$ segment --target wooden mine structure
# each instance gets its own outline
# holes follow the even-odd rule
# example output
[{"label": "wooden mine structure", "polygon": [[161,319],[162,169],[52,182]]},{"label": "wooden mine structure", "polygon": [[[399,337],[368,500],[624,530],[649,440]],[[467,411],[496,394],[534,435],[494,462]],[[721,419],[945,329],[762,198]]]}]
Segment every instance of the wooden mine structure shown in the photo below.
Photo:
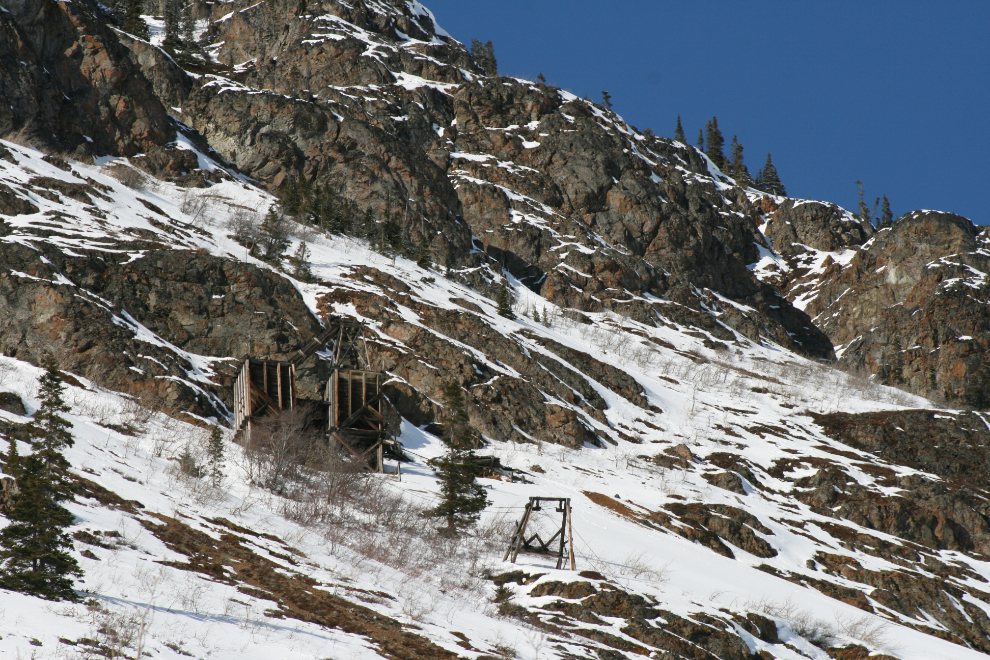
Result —
[{"label": "wooden mine structure", "polygon": [[[571,519],[570,498],[536,497],[530,497],[522,517],[516,527],[502,561],[509,560],[514,564],[519,552],[552,557],[557,557],[556,569],[561,569],[565,558],[565,551],[569,561],[571,570],[576,570],[573,549],[573,537]],[[542,540],[537,532],[527,539],[526,535],[527,527],[534,511],[540,511],[544,502],[557,504],[555,511],[562,514],[560,529],[546,541]],[[557,540],[558,546],[556,550],[550,547]]]},{"label": "wooden mine structure", "polygon": [[339,317],[330,317],[324,330],[299,349],[291,361],[285,362],[246,358],[235,382],[235,430],[249,441],[252,420],[297,408],[295,380],[296,368],[316,352],[321,351],[321,356],[329,360],[331,372],[322,401],[315,402],[325,413],[319,420],[326,430],[328,442],[347,449],[361,465],[374,472],[383,472],[385,455],[401,460],[401,450],[388,428],[385,408],[388,404],[382,390],[386,378],[384,373],[371,368],[364,339],[364,324]]}]

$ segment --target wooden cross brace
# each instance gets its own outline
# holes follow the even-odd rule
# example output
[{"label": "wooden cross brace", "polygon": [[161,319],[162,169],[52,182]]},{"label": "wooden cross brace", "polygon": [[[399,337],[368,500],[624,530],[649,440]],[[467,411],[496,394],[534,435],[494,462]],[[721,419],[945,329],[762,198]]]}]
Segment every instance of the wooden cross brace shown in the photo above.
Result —
[{"label": "wooden cross brace", "polygon": [[[570,500],[566,498],[531,497],[527,504],[522,518],[517,524],[514,533],[502,561],[511,560],[514,564],[520,551],[540,555],[557,557],[556,569],[562,568],[565,555],[565,546],[568,550],[571,570],[576,570],[573,549],[573,541]],[[557,503],[557,511],[562,513],[561,527],[548,541],[543,541],[537,533],[526,539],[526,529],[533,511],[542,509],[541,502],[552,502]],[[550,545],[559,538],[559,544],[556,550],[551,549]],[[533,546],[534,541],[539,545]],[[567,539],[565,543],[565,531]]]}]

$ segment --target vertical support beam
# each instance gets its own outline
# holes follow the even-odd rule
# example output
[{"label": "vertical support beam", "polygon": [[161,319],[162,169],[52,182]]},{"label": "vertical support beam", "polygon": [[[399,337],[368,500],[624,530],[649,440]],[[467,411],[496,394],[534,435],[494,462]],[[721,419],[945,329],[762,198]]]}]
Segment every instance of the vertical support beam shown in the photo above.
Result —
[{"label": "vertical support beam", "polygon": [[559,532],[559,543],[558,556],[556,565],[556,569],[560,570],[563,564],[565,543],[565,533],[568,520],[568,513],[567,500],[563,500],[559,503],[563,506],[558,507],[562,510],[562,523]]},{"label": "vertical support beam", "polygon": [[526,509],[514,542],[510,547],[511,554],[511,562],[515,564],[519,550],[523,543],[525,532],[532,510],[534,497],[533,499],[532,496],[526,506]]},{"label": "vertical support beam", "polygon": [[382,474],[384,471],[383,443],[379,438],[377,446],[377,471]]},{"label": "vertical support beam", "polygon": [[284,409],[284,402],[282,394],[282,363],[276,363],[276,373],[275,373],[277,384],[277,400],[280,410]]},{"label": "vertical support beam", "polygon": [[570,501],[569,497],[566,501],[568,536],[569,549],[570,563],[570,567],[572,571],[576,570],[575,563],[575,554],[573,541],[572,522],[572,517]]}]

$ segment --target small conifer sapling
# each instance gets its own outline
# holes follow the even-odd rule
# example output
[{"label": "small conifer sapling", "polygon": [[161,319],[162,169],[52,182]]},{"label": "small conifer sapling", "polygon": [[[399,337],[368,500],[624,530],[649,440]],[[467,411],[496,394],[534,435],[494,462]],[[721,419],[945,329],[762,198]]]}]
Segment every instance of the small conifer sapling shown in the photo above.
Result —
[{"label": "small conifer sapling", "polygon": [[498,314],[503,317],[509,319],[515,319],[516,317],[513,308],[512,299],[512,295],[509,289],[505,278],[503,278],[498,291],[496,303],[497,303]]},{"label": "small conifer sapling", "polygon": [[488,503],[484,488],[475,481],[478,474],[473,448],[477,441],[476,433],[470,425],[462,389],[458,383],[452,381],[444,388],[444,401],[446,408],[446,416],[442,425],[444,442],[448,450],[436,463],[438,477],[441,483],[441,502],[425,514],[445,521],[447,534],[455,534],[475,524]]},{"label": "small conifer sapling", "polygon": [[224,445],[223,432],[219,425],[212,428],[207,448],[209,472],[214,487],[219,487],[223,480]]},{"label": "small conifer sapling", "polygon": [[682,125],[680,114],[677,117],[677,122],[675,130],[674,139],[686,145],[686,139]]}]

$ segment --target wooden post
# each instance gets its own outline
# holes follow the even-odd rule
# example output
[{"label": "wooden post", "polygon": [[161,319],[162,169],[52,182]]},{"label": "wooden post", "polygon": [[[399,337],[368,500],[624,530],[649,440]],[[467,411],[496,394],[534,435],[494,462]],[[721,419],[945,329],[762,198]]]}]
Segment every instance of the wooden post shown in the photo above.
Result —
[{"label": "wooden post", "polygon": [[517,527],[516,532],[503,558],[503,561],[508,560],[511,554],[511,562],[515,563],[525,530],[527,524],[531,513],[533,498],[530,498],[530,501],[526,504],[524,514]]},{"label": "wooden post", "polygon": [[558,558],[555,569],[560,570],[563,564],[565,544],[565,531],[568,520],[568,500],[563,500],[560,507],[563,516],[561,528],[559,532],[560,537],[558,554]]},{"label": "wooden post", "polygon": [[572,516],[570,503],[570,499],[568,497],[566,506],[567,510],[567,515],[568,535],[570,562],[571,571],[576,571],[572,528]]}]

